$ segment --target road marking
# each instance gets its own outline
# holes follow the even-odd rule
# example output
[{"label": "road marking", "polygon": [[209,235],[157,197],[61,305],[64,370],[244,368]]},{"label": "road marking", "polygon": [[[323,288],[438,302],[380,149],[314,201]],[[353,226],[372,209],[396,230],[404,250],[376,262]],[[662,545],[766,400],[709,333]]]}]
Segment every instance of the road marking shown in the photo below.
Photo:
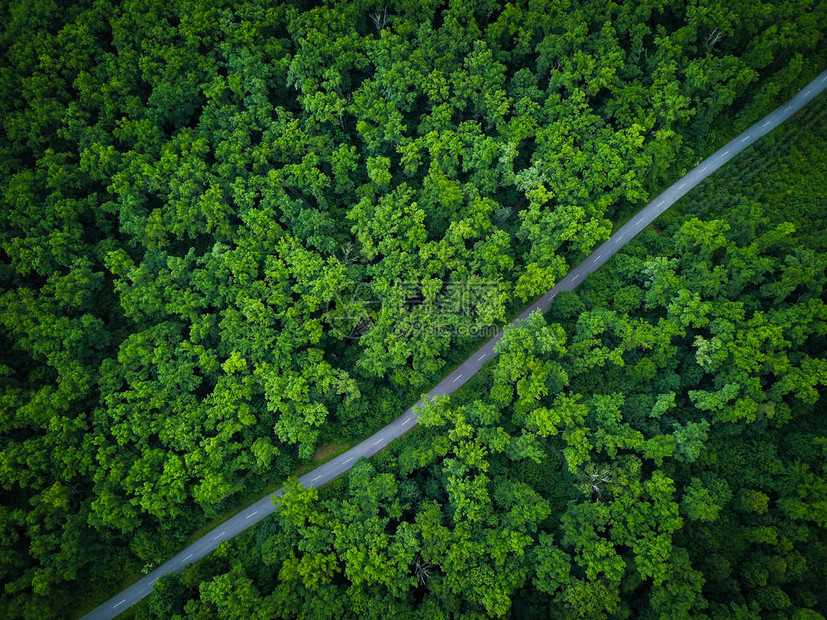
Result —
[{"label": "road marking", "polygon": [[381,442],[383,438],[381,436],[377,441],[373,442],[372,446],[373,445],[376,445]]},{"label": "road marking", "polygon": [[[666,200],[662,200],[658,203],[657,207],[660,207],[665,201]],[[641,222],[642,220],[644,218],[641,218]]]},{"label": "road marking", "polygon": [[125,599],[124,599],[117,603],[118,604],[113,605],[113,608],[116,608],[122,604],[127,600]]},{"label": "road marking", "polygon": [[412,420],[412,417],[408,417],[405,421],[404,420],[401,426],[405,426],[406,424]]},{"label": "road marking", "polygon": [[596,263],[602,256],[602,254],[599,255],[592,261]]},{"label": "road marking", "polygon": [[251,518],[259,512],[260,511],[256,511],[248,515],[245,519],[249,519]]},{"label": "road marking", "polygon": [[729,152],[729,150],[727,150],[721,155],[725,157]]},{"label": "road marking", "polygon": [[313,482],[316,480],[317,480],[323,476],[319,475],[317,476],[310,481]]},{"label": "road marking", "polygon": [[482,354],[478,359],[477,357],[477,361],[480,361],[484,359],[487,355],[488,354]]},{"label": "road marking", "polygon": [[679,186],[679,190],[683,188],[683,186],[684,188],[686,184],[685,182],[683,183]]},{"label": "road marking", "polygon": [[785,108],[785,112],[790,110],[792,106],[790,105],[789,105]]},{"label": "road marking", "polygon": [[347,463],[353,460],[353,457],[350,457],[343,462],[346,463]]},{"label": "road marking", "polygon": [[640,218],[636,223],[636,225],[640,225],[644,220],[646,218]]},{"label": "road marking", "polygon": [[181,560],[181,563],[183,563],[187,561],[187,560],[193,556],[193,554],[191,553],[185,558]]},{"label": "road marking", "polygon": [[804,95],[807,96],[813,91],[809,90],[805,92]]},{"label": "road marking", "polygon": [[700,172],[702,172],[707,169],[707,165],[704,165],[700,170]]},{"label": "road marking", "polygon": [[452,382],[452,383],[456,383],[456,381],[462,378],[462,374],[459,374]]},{"label": "road marking", "polygon": [[227,532],[223,531],[213,538],[213,540],[216,540],[222,536]]},{"label": "road marking", "polygon": [[575,274],[572,280],[573,283],[576,279],[578,279],[580,275],[580,274]]},{"label": "road marking", "polygon": [[747,141],[750,137],[751,136],[745,136],[741,141],[742,143]]},{"label": "road marking", "polygon": [[767,121],[761,126],[765,127],[771,123],[771,121]]}]

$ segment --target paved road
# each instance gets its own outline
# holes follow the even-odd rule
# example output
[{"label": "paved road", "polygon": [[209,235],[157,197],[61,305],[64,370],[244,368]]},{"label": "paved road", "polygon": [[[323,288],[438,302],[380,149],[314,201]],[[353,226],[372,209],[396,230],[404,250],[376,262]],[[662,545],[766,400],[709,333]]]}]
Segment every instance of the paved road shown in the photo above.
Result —
[{"label": "paved road", "polygon": [[[669,207],[704,179],[743,150],[794,114],[827,87],[827,69],[794,97],[704,160],[648,204],[582,262],[570,271],[557,285],[536,301],[516,318],[515,322],[527,317],[535,310],[547,311],[558,292],[574,290],[590,273],[595,271]],[[186,566],[204,557],[220,544],[260,521],[275,511],[275,506],[268,495],[217,527],[147,575],[86,615],[83,619],[98,620],[113,618],[148,595],[157,579],[163,575],[180,571]],[[413,409],[422,403],[422,399],[391,423],[353,448],[299,478],[301,485],[318,487],[348,471],[358,459],[370,457],[417,424],[417,415]],[[427,394],[429,398],[453,392],[470,379],[487,362],[497,355],[493,347],[502,337],[502,331],[482,346],[455,370]],[[283,488],[272,495],[281,496]]]}]

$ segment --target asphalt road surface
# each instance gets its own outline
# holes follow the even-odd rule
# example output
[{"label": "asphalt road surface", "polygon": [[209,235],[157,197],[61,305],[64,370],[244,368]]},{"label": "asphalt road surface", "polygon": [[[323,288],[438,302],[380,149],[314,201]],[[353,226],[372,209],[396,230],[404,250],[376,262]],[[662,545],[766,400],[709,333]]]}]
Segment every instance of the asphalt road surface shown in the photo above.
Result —
[{"label": "asphalt road surface", "polygon": [[[662,213],[699,183],[754,142],[789,118],[827,87],[827,69],[795,96],[704,160],[648,204],[582,262],[571,270],[558,284],[522,312],[513,322],[523,319],[538,309],[546,313],[558,292],[573,290],[590,274],[601,266]],[[158,578],[166,574],[177,572],[207,555],[219,545],[260,521],[276,510],[271,500],[272,495],[281,496],[284,488],[264,497],[206,534],[169,560],[83,617],[89,620],[100,620],[114,618],[149,594]],[[420,400],[391,423],[353,448],[299,478],[301,485],[318,487],[348,471],[358,459],[370,457],[417,424],[415,407],[422,404]],[[456,369],[427,394],[428,398],[452,393],[476,374],[483,365],[497,355],[493,348],[503,335],[501,331],[484,344]]]}]

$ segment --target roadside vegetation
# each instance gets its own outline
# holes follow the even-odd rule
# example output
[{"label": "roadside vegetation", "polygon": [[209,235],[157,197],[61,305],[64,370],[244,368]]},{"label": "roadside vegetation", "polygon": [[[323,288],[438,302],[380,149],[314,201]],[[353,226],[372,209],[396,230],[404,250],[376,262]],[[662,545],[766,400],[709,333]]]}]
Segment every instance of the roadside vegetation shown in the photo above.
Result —
[{"label": "roadside vegetation", "polygon": [[[298,2],[83,1],[72,4],[24,0],[0,5],[0,123],[0,489],[0,618],[68,617],[111,596],[127,576],[145,572],[174,554],[193,532],[312,461],[318,447],[350,445],[388,423],[520,309],[603,241],[619,221],[721,143],[788,98],[826,66],[827,4],[796,0],[769,3],[408,1]],[[294,489],[280,514],[186,571],[163,581],[136,614],[151,617],[426,617],[527,615],[816,617],[825,581],[823,388],[825,381],[825,152],[821,98],[786,128],[711,180],[570,295],[510,334],[477,386],[427,410],[419,429],[320,493]]]},{"label": "roadside vegetation", "polygon": [[694,191],[659,220],[662,232],[646,231],[573,293],[561,294],[546,317],[538,314],[506,333],[499,356],[457,394],[422,411],[421,428],[319,492],[294,485],[274,518],[182,574],[164,578],[135,616],[150,619],[175,616],[252,618],[445,617],[820,618],[827,568],[827,419],[822,397],[827,380],[827,309],[823,301],[827,272],[827,217],[822,198],[827,172],[827,110],[822,99]]}]

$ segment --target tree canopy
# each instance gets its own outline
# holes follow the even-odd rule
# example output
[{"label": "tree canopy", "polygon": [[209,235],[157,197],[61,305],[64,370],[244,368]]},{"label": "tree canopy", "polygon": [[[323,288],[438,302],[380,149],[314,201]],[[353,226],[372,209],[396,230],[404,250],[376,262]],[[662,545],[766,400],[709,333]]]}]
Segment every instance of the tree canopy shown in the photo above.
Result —
[{"label": "tree canopy", "polygon": [[[824,67],[827,7],[807,0],[618,3],[367,0],[316,2],[16,0],[0,5],[0,172],[0,489],[0,616],[34,618],[69,616],[106,598],[127,578],[167,560],[197,528],[310,461],[320,445],[362,438],[394,418],[532,298],[549,288],[609,235],[613,226],[713,148],[775,107]],[[713,211],[693,213],[658,236],[652,232],[595,277],[588,293],[559,298],[551,314],[509,331],[480,399],[442,404],[429,414],[428,444],[400,449],[398,461],[358,466],[340,497],[317,501],[296,489],[257,569],[217,556],[214,576],[199,569],[160,582],[149,604],[153,614],[333,616],[417,608],[424,617],[580,610],[582,614],[632,613],[650,598],[658,614],[779,614],[813,608],[810,580],[823,552],[814,539],[821,509],[822,445],[814,420],[824,383],[824,212],[804,183],[776,170],[753,198],[723,188]],[[823,173],[801,153],[784,164],[802,175]],[[740,551],[705,552],[723,535]],[[809,160],[824,162],[813,141]]]}]

